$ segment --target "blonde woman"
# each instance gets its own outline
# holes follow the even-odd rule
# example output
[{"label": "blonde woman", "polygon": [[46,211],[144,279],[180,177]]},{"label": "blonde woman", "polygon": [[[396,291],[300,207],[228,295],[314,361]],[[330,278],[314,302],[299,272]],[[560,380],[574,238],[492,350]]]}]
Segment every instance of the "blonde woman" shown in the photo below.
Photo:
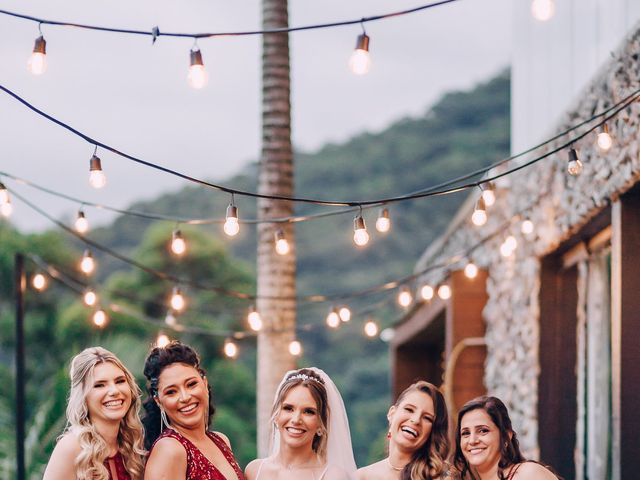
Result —
[{"label": "blonde woman", "polygon": [[70,371],[71,385],[67,409],[67,427],[56,446],[45,471],[43,480],[142,480],[144,470],[143,429],[138,414],[140,403],[140,392],[130,372],[114,354],[101,347],[91,347],[84,350],[72,359]]}]

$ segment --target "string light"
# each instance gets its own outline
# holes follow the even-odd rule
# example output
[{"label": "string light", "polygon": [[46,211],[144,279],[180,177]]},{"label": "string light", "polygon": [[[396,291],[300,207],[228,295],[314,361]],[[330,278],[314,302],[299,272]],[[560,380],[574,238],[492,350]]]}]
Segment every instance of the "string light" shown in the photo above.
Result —
[{"label": "string light", "polygon": [[201,52],[197,45],[194,45],[190,52],[190,65],[188,75],[188,82],[191,87],[195,89],[202,89],[208,82],[208,74],[204,66]]},{"label": "string light", "polygon": [[280,255],[287,255],[290,251],[290,247],[289,243],[285,237],[284,230],[280,229],[275,232],[275,248],[276,252]]},{"label": "string light", "polygon": [[76,231],[79,233],[83,234],[89,231],[89,224],[82,209],[78,211],[76,219],[74,226]]},{"label": "string light", "polygon": [[94,312],[94,313],[92,317],[93,322],[96,326],[100,328],[104,328],[107,325],[108,321],[108,317],[105,312],[105,311],[99,308]]},{"label": "string light", "polygon": [[379,329],[377,324],[373,320],[369,320],[365,323],[364,328],[364,332],[367,336],[371,338],[375,337],[378,333]]},{"label": "string light", "polygon": [[446,284],[442,284],[444,285],[439,286],[438,291],[437,290],[438,295],[442,300],[446,300],[450,298],[452,294],[451,288]]},{"label": "string light", "polygon": [[397,298],[398,303],[401,307],[406,308],[411,305],[412,301],[413,301],[413,297],[409,288],[407,287],[403,287],[400,291]]},{"label": "string light", "polygon": [[464,273],[466,277],[470,279],[474,279],[477,277],[478,273],[478,268],[473,262],[469,262],[465,267],[464,269]]},{"label": "string light", "polygon": [[293,356],[300,356],[302,353],[302,346],[300,342],[296,340],[293,340],[289,345],[288,349],[290,354]]},{"label": "string light", "polygon": [[86,289],[83,295],[83,302],[88,306],[94,306],[97,302],[98,298],[96,293],[91,288],[87,288],[89,289]]},{"label": "string light", "polygon": [[87,275],[93,273],[95,269],[95,262],[92,255],[91,251],[87,249],[84,253],[80,263],[80,270]]},{"label": "string light", "polygon": [[10,196],[8,191],[5,185],[0,181],[0,214],[5,217],[9,217],[12,213],[13,209]]},{"label": "string light", "polygon": [[238,353],[238,346],[232,340],[228,339],[227,339],[224,344],[224,354],[229,358],[236,358]]},{"label": "string light", "polygon": [[608,126],[605,122],[601,127],[600,131],[597,136],[597,145],[599,149],[603,152],[607,152],[612,146],[613,142],[611,135],[610,135]]},{"label": "string light", "polygon": [[369,52],[370,37],[364,32],[357,37],[356,47],[349,60],[349,66],[352,72],[357,75],[364,75],[369,72],[371,64]]},{"label": "string light", "polygon": [[487,221],[487,215],[486,210],[485,201],[482,195],[478,199],[475,206],[474,211],[472,215],[472,223],[477,226],[483,226]]},{"label": "string light", "polygon": [[261,317],[253,305],[249,310],[247,317],[247,321],[250,327],[254,331],[260,331],[263,327],[263,322]]},{"label": "string light", "polygon": [[420,294],[423,299],[427,301],[430,301],[434,296],[434,289],[430,285],[426,284],[422,286],[420,290]]},{"label": "string light", "polygon": [[177,229],[172,232],[171,250],[175,255],[179,256],[183,255],[186,251],[186,243],[184,239],[180,230]]},{"label": "string light", "polygon": [[375,225],[377,231],[381,233],[385,233],[390,230],[391,224],[389,212],[388,208],[385,207],[381,209]]},{"label": "string light", "polygon": [[353,238],[354,242],[357,246],[365,246],[369,241],[369,235],[366,229],[365,221],[362,215],[358,215],[354,220],[354,234]]},{"label": "string light", "polygon": [[522,222],[521,227],[521,232],[526,235],[533,233],[535,227],[532,221],[528,219],[526,219]]},{"label": "string light", "polygon": [[102,169],[101,165],[101,161],[99,157],[94,153],[90,160],[90,169],[89,182],[92,187],[96,189],[102,189],[106,184],[106,177]]},{"label": "string light", "polygon": [[500,246],[500,252],[503,257],[508,257],[513,254],[517,247],[517,240],[513,235],[509,235]]},{"label": "string light", "polygon": [[176,327],[177,325],[177,320],[172,311],[170,310],[166,313],[165,320],[165,324],[171,327]]},{"label": "string light", "polygon": [[544,22],[550,20],[554,16],[555,12],[555,0],[533,0],[531,4],[531,12],[534,18],[539,21]]},{"label": "string light", "polygon": [[571,148],[568,153],[568,158],[567,171],[570,175],[575,176],[579,175],[582,172],[583,166],[582,162],[579,160],[578,155],[576,149]]},{"label": "string light", "polygon": [[335,308],[331,308],[326,318],[326,324],[331,328],[336,328],[340,325],[341,321],[340,317],[338,313]]},{"label": "string light", "polygon": [[185,307],[186,304],[185,299],[179,287],[174,287],[172,293],[170,300],[170,305],[173,310],[177,312],[181,312]]},{"label": "string light", "polygon": [[484,201],[486,207],[490,207],[494,205],[496,199],[495,192],[495,188],[492,182],[488,182],[483,186],[482,193],[482,197]]},{"label": "string light", "polygon": [[28,68],[31,73],[35,75],[39,75],[43,74],[46,70],[47,66],[46,57],[46,42],[43,36],[41,34],[35,41],[33,51],[28,61]]},{"label": "string light", "polygon": [[165,333],[161,332],[160,331],[157,337],[155,345],[160,348],[164,348],[169,344],[171,340],[170,339]]},{"label": "string light", "polygon": [[46,289],[48,284],[46,277],[42,273],[38,273],[33,276],[32,281],[32,285],[34,289],[38,291],[42,291]]},{"label": "string light", "polygon": [[235,236],[239,231],[238,209],[232,202],[228,206],[226,212],[226,219],[223,228],[224,232],[229,236]]},{"label": "string light", "polygon": [[339,317],[342,322],[349,322],[352,316],[352,313],[348,306],[344,305],[339,308],[338,313]]}]

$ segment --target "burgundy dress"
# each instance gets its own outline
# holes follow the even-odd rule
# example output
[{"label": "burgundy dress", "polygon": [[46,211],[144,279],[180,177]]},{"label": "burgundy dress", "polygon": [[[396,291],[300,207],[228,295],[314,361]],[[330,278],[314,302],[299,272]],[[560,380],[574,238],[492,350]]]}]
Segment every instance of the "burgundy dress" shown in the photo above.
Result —
[{"label": "burgundy dress", "polygon": [[[104,463],[109,473],[109,480],[131,480],[130,476],[127,472],[125,468],[122,456],[120,452],[118,452],[112,457],[107,458]],[[109,460],[113,460],[115,468],[117,478],[113,479],[111,475],[111,469],[109,464]]]},{"label": "burgundy dress", "polygon": [[[187,454],[187,465],[186,480],[227,480],[225,476],[215,467],[193,443],[181,434],[170,428],[166,428],[154,443],[151,449],[150,454],[158,440],[165,437],[173,438],[179,441],[184,448]],[[222,438],[218,435],[212,432],[206,431],[207,435],[222,453],[227,461],[233,468],[239,480],[244,480],[244,476],[242,471],[237,463],[231,450]]]}]

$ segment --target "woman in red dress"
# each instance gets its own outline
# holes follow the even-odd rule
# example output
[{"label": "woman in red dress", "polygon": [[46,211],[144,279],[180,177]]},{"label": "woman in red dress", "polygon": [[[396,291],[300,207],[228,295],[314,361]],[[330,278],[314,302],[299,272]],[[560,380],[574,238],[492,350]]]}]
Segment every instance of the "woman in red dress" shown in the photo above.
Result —
[{"label": "woman in red dress", "polygon": [[145,472],[145,480],[244,480],[243,474],[234,457],[227,437],[221,433],[209,431],[210,419],[214,412],[210,388],[198,355],[191,347],[175,341],[164,347],[154,347],[145,361],[144,374],[148,381],[149,398],[145,403],[146,416],[143,420],[145,427],[145,444],[150,450]]}]

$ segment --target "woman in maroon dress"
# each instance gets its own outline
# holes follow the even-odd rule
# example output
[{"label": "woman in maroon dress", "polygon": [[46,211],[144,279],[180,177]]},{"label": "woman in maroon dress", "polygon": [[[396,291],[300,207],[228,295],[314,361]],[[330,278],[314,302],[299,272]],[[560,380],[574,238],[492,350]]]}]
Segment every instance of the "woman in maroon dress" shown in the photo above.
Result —
[{"label": "woman in maroon dress", "polygon": [[165,347],[157,347],[152,350],[145,361],[144,374],[148,381],[149,398],[145,403],[146,416],[143,420],[145,427],[145,445],[150,451],[145,471],[145,480],[244,480],[243,474],[234,457],[227,437],[220,433],[209,431],[210,419],[214,412],[210,388],[196,352],[190,347],[174,341]]}]

